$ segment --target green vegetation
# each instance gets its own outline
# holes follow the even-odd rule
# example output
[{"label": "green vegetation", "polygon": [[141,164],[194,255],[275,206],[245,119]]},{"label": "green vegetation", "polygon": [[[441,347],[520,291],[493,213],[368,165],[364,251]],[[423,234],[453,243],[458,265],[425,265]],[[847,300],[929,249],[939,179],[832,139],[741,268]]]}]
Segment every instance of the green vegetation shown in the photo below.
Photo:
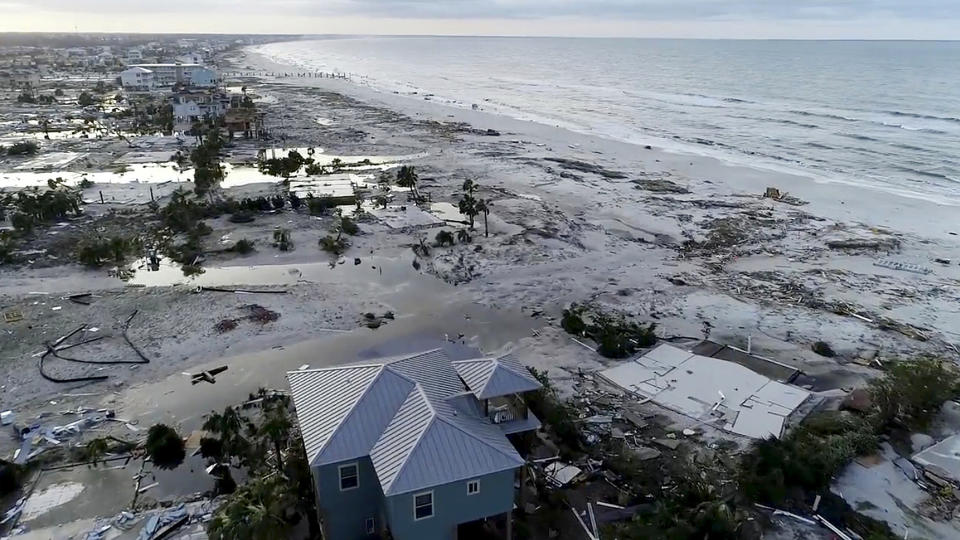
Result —
[{"label": "green vegetation", "polygon": [[254,242],[244,238],[237,241],[230,249],[232,251],[244,255],[249,254],[255,251]]},{"label": "green vegetation", "polygon": [[157,424],[150,428],[145,446],[146,452],[154,464],[161,469],[174,469],[182,463],[185,457],[185,451],[184,442],[178,433],[172,428],[163,424]]},{"label": "green vegetation", "polygon": [[340,215],[340,226],[344,233],[353,236],[357,235],[360,231],[359,227],[354,220],[349,217]]},{"label": "green vegetation", "polygon": [[284,179],[288,179],[299,171],[305,164],[309,166],[314,164],[312,158],[304,158],[300,153],[295,150],[290,150],[287,156],[279,158],[262,159],[258,165],[259,170],[263,173],[273,176],[283,177]]},{"label": "green vegetation", "polygon": [[422,200],[418,188],[419,178],[418,174],[413,166],[408,166],[404,165],[398,170],[396,178],[397,186],[405,188],[410,188],[414,201],[419,202]]},{"label": "green vegetation", "polygon": [[813,352],[825,357],[832,358],[837,354],[835,352],[829,344],[823,341],[818,341],[813,344],[812,348]]},{"label": "green vegetation", "polygon": [[142,247],[138,238],[130,239],[122,237],[116,237],[108,238],[99,237],[92,240],[82,241],[76,255],[80,263],[90,267],[100,267],[109,263],[119,266],[124,264],[130,256]]},{"label": "green vegetation", "polygon": [[59,179],[48,181],[48,189],[42,191],[37,187],[30,188],[14,193],[0,194],[0,206],[4,209],[3,213],[11,212],[11,221],[14,227],[20,233],[31,233],[35,226],[65,219],[72,215],[80,215],[82,199],[80,190],[68,187],[63,180]]},{"label": "green vegetation", "polygon": [[0,264],[8,264],[14,261],[14,257],[13,254],[17,247],[14,238],[13,234],[7,231],[0,231]]},{"label": "green vegetation", "polygon": [[611,314],[595,310],[590,311],[586,306],[573,304],[568,308],[564,310],[561,321],[562,328],[570,334],[589,337],[598,344],[597,352],[608,358],[625,358],[632,355],[642,348],[650,347],[656,343],[657,339],[655,332],[657,324],[651,323],[646,326],[628,320],[620,314]]},{"label": "green vegetation", "polygon": [[307,207],[310,215],[324,215],[331,208],[335,206],[331,198],[327,197],[315,197],[311,194],[308,194],[306,201]]},{"label": "green vegetation", "polygon": [[436,234],[435,239],[436,245],[439,247],[443,247],[444,245],[448,245],[453,246],[455,243],[455,238],[453,234],[449,231],[445,230],[441,230]]},{"label": "green vegetation", "polygon": [[[208,415],[203,427],[211,436],[201,440],[201,453],[208,461],[222,465],[217,469],[219,493],[232,493],[218,509],[208,526],[207,532],[212,539],[239,539],[283,538],[291,528],[303,518],[308,520],[312,539],[320,536],[315,518],[314,487],[306,454],[291,416],[290,401],[287,396],[260,389],[243,407],[244,411],[259,407],[259,414],[247,414],[238,408],[228,407],[222,412]],[[253,480],[233,491],[235,484],[230,476],[230,467],[243,467]]]},{"label": "green vegetation", "polygon": [[34,155],[39,151],[39,147],[37,143],[30,141],[23,141],[12,144],[7,150],[7,154],[11,156],[17,156]]},{"label": "green vegetation", "polygon": [[346,240],[342,238],[342,231],[337,234],[337,236],[328,235],[319,239],[319,245],[322,250],[338,256],[344,253],[348,249],[349,244]]},{"label": "green vegetation", "polygon": [[194,192],[201,197],[225,179],[225,168],[219,163],[219,153],[224,143],[219,128],[214,127],[208,130],[205,136],[199,136],[201,142],[193,150],[190,155],[190,159],[194,167]]},{"label": "green vegetation", "polygon": [[23,92],[17,96],[16,101],[17,103],[26,104],[36,104],[37,100],[33,94],[29,92]]},{"label": "green vegetation", "polygon": [[874,424],[844,412],[828,412],[810,417],[796,429],[781,439],[770,438],[756,442],[751,452],[744,456],[739,481],[741,490],[749,499],[770,504],[783,504],[789,500],[804,501],[806,491],[821,491],[827,488],[833,475],[857,456],[872,451],[879,442]]},{"label": "green vegetation", "polygon": [[560,447],[561,455],[565,459],[569,459],[582,452],[583,447],[579,432],[575,422],[576,414],[575,410],[569,405],[560,400],[554,387],[545,372],[529,367],[531,374],[540,381],[543,386],[540,390],[526,394],[524,398],[530,410],[543,421],[545,428],[554,436]]},{"label": "green vegetation", "polygon": [[243,485],[226,500],[217,510],[208,525],[207,532],[211,540],[259,540],[273,538],[286,538],[291,525],[286,517],[286,511],[297,502],[290,491],[286,479],[281,476],[273,476],[266,478],[258,478]]},{"label": "green vegetation", "polygon": [[292,240],[290,231],[287,229],[279,228],[279,227],[274,230],[273,235],[274,241],[273,246],[277,248],[281,251],[292,251],[294,248],[294,244]]},{"label": "green vegetation", "polygon": [[0,497],[5,497],[20,488],[22,472],[18,466],[13,463],[0,459]]},{"label": "green vegetation", "polygon": [[97,103],[93,96],[89,92],[84,91],[79,94],[78,99],[78,104],[82,107],[86,107],[94,105]]},{"label": "green vegetation", "polygon": [[870,391],[879,416],[879,422],[886,425],[902,426],[912,429],[924,429],[945,401],[960,397],[960,381],[956,368],[949,362],[933,358],[921,358],[888,364],[889,368],[884,377],[872,381]]},{"label": "green vegetation", "polygon": [[[881,437],[889,436],[901,427],[919,428],[927,425],[945,402],[960,396],[960,382],[956,369],[939,359],[923,358],[891,364],[888,372],[871,383],[869,389],[874,407],[866,416],[834,411],[815,414],[783,438],[758,441],[742,460],[738,481],[741,493],[750,501],[802,509],[812,500],[814,493],[833,499],[827,489],[833,477],[855,457],[874,452]],[[894,538],[886,524],[858,515],[848,509],[843,512],[851,529],[867,538]],[[843,510],[845,502],[833,501]]]}]

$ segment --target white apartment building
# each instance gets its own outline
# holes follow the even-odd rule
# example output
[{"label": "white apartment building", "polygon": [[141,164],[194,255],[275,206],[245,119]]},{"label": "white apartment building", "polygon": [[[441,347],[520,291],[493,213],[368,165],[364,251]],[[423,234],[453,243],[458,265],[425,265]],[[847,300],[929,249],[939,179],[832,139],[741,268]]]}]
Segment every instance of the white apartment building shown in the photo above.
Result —
[{"label": "white apartment building", "polygon": [[[131,89],[140,90],[168,90],[178,83],[192,87],[209,88],[216,87],[218,76],[215,71],[197,64],[178,64],[166,63],[162,64],[139,64],[131,66],[120,74],[121,82],[125,89],[129,86],[126,82],[130,82]],[[143,81],[150,79],[149,85],[137,84],[137,81]]]}]

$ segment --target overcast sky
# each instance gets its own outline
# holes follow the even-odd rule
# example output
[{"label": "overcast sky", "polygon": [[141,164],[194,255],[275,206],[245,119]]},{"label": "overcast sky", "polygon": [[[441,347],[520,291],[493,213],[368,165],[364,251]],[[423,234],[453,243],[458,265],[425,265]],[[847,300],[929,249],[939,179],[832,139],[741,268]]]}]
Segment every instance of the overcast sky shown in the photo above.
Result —
[{"label": "overcast sky", "polygon": [[0,0],[0,31],[72,31],[159,32],[409,34],[535,35],[752,38],[960,39],[960,0],[147,0]]}]

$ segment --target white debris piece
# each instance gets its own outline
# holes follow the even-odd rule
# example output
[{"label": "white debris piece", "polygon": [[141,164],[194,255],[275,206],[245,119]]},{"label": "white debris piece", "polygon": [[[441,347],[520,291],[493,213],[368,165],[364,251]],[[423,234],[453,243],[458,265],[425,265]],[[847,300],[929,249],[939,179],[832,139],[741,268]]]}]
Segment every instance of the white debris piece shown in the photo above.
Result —
[{"label": "white debris piece", "polygon": [[601,372],[601,376],[618,386],[653,401],[662,406],[698,420],[709,420],[710,416],[728,419],[719,426],[741,435],[757,438],[781,435],[785,419],[809,397],[809,391],[774,381],[739,364],[723,360],[697,355],[669,345],[662,345],[643,356]]}]

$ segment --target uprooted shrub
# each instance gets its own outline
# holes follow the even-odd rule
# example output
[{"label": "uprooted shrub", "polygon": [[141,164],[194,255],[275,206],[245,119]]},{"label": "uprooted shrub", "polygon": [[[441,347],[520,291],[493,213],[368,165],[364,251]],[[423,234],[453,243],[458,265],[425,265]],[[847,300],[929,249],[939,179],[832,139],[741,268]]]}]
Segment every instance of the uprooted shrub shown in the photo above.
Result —
[{"label": "uprooted shrub", "polygon": [[100,237],[95,239],[82,242],[78,249],[77,256],[80,263],[90,267],[100,267],[109,263],[121,265],[137,251],[140,246],[139,239],[130,239],[122,237],[104,238]]},{"label": "uprooted shrub", "polygon": [[590,337],[598,344],[597,352],[608,358],[624,358],[636,353],[639,349],[652,346],[657,342],[655,322],[645,326],[627,319],[623,315],[588,309],[587,306],[572,304],[569,308],[565,309],[561,321],[561,325],[564,330],[573,335]]},{"label": "uprooted shrub", "polygon": [[871,382],[870,391],[880,417],[880,421],[886,425],[894,424],[916,429],[925,427],[946,401],[960,397],[960,378],[957,370],[952,364],[936,358],[921,358],[894,363],[887,362],[888,370],[884,376]]},{"label": "uprooted shrub", "polygon": [[836,356],[835,352],[829,344],[823,341],[816,341],[812,346],[812,350],[819,355],[830,358]]},{"label": "uprooted shrub", "polygon": [[582,444],[579,431],[575,421],[576,415],[572,407],[561,401],[545,372],[529,367],[531,374],[540,381],[543,387],[539,390],[525,394],[524,400],[531,411],[544,422],[545,429],[552,433],[556,439],[564,456],[569,457],[582,451]]},{"label": "uprooted shrub", "polygon": [[172,428],[163,424],[157,424],[150,428],[145,446],[146,452],[156,466],[162,469],[174,469],[182,463],[185,457],[185,444],[179,434]]},{"label": "uprooted shrub", "polygon": [[322,237],[319,241],[319,245],[322,250],[335,255],[340,255],[344,253],[350,245],[342,236],[342,234],[338,234],[336,237],[329,235]]},{"label": "uprooted shrub", "polygon": [[740,489],[750,500],[771,504],[782,504],[787,501],[804,501],[804,491],[818,491],[827,489],[834,474],[858,455],[873,451],[879,442],[875,424],[845,412],[832,411],[812,416],[797,428],[781,439],[769,438],[755,442],[750,452],[743,457],[739,479]]},{"label": "uprooted shrub", "polygon": [[55,180],[49,180],[46,191],[36,187],[26,189],[13,194],[0,194],[0,206],[12,211],[11,220],[15,229],[22,232],[31,232],[36,225],[65,219],[73,215],[81,215],[82,194],[80,190],[67,186],[63,180],[59,178]]},{"label": "uprooted shrub", "polygon": [[230,249],[230,251],[241,254],[245,255],[251,253],[255,251],[254,242],[245,238],[242,238],[235,243]]}]

